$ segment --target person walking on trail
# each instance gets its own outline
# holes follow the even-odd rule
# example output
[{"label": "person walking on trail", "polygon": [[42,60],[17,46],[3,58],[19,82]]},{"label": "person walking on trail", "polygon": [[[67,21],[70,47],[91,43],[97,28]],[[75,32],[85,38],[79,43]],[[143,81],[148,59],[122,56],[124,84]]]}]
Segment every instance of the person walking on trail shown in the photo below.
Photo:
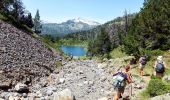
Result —
[{"label": "person walking on trail", "polygon": [[141,58],[140,56],[139,63],[139,73],[142,77],[144,75],[144,71],[143,71],[147,62],[146,60],[146,56],[142,56]]},{"label": "person walking on trail", "polygon": [[114,88],[116,91],[116,95],[114,96],[114,100],[119,100],[120,97],[121,99],[124,92],[125,86],[126,88],[126,83],[130,84],[131,82],[132,84],[132,77],[130,71],[130,65],[128,65],[124,67],[124,70],[113,75],[113,84]]},{"label": "person walking on trail", "polygon": [[163,56],[158,56],[156,61],[155,62],[154,66],[153,67],[155,68],[156,76],[162,78],[164,74],[165,70],[165,68],[167,68],[166,64],[163,60]]}]

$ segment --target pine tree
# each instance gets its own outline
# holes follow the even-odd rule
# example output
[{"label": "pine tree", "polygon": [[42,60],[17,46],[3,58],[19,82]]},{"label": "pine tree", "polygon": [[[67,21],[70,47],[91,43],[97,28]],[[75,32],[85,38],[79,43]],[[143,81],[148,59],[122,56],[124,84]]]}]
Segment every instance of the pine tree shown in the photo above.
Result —
[{"label": "pine tree", "polygon": [[145,0],[144,5],[145,6],[141,9],[140,13],[138,13],[133,21],[129,31],[128,32],[128,36],[124,39],[125,51],[129,54],[133,53],[131,54],[141,53],[141,54],[146,50],[153,50],[157,49],[166,50],[170,49],[170,9],[170,0]]},{"label": "pine tree", "polygon": [[111,44],[110,39],[108,34],[103,27],[102,29],[101,27],[101,32],[93,42],[93,40],[89,43],[88,50],[90,51],[87,51],[91,54],[89,55],[103,55],[108,53],[111,49]]},{"label": "pine tree", "polygon": [[39,10],[37,10],[34,20],[34,29],[35,33],[41,33],[41,29],[42,27],[40,19]]},{"label": "pine tree", "polygon": [[27,23],[26,23],[29,28],[32,28],[34,26],[31,13],[29,13],[27,17]]},{"label": "pine tree", "polygon": [[15,19],[19,22],[21,17],[24,16],[24,9],[23,4],[21,0],[14,0],[13,7],[13,9],[12,14]]}]

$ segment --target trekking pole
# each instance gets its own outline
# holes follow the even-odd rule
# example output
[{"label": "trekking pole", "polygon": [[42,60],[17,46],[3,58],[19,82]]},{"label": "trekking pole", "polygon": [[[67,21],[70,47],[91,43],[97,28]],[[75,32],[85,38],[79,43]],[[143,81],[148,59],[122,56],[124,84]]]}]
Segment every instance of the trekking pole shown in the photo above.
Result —
[{"label": "trekking pole", "polygon": [[129,94],[130,92],[130,98],[131,98],[133,93],[132,92],[133,87],[133,83],[130,83]]},{"label": "trekking pole", "polygon": [[[131,82],[130,85],[130,98],[132,98],[132,93],[133,95],[132,91],[133,87],[133,82]],[[132,76],[131,74],[131,78],[132,80]]]}]

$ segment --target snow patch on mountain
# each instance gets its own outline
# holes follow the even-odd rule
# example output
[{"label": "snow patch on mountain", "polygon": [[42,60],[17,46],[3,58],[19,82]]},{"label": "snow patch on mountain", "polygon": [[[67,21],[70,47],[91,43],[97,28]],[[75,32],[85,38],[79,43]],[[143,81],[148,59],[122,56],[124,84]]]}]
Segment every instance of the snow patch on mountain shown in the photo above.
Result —
[{"label": "snow patch on mountain", "polygon": [[93,21],[85,19],[83,19],[79,17],[79,18],[74,19],[70,20],[76,23],[80,22],[85,23],[89,25],[91,25],[95,26],[100,25],[100,23]]}]

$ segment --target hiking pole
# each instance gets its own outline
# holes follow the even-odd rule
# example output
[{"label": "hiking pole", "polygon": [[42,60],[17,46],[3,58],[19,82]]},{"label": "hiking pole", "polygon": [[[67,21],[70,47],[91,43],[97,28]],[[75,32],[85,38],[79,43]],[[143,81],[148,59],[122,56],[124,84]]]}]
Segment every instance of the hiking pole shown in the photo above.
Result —
[{"label": "hiking pole", "polygon": [[131,99],[133,93],[132,92],[133,86],[131,82],[130,85],[129,90],[130,96]]}]

